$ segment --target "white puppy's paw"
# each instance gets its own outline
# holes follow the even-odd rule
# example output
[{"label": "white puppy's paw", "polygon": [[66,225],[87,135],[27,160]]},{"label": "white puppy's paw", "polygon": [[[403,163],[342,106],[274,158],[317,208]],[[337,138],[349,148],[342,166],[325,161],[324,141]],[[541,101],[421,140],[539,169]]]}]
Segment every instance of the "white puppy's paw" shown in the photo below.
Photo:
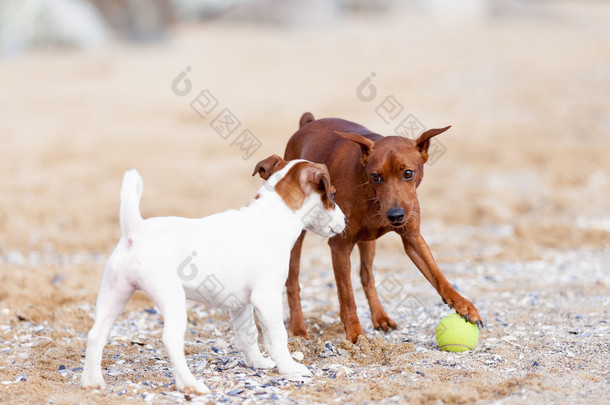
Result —
[{"label": "white puppy's paw", "polygon": [[106,385],[101,372],[95,373],[84,372],[81,376],[81,388],[94,388],[105,389]]},{"label": "white puppy's paw", "polygon": [[285,375],[288,379],[295,380],[304,381],[311,378],[313,375],[309,369],[305,365],[295,362],[293,362],[284,366],[279,369],[280,374]]},{"label": "white puppy's paw", "polygon": [[201,395],[210,393],[211,391],[204,383],[200,381],[196,381],[196,383],[188,386],[182,391],[193,391],[196,393]]},{"label": "white puppy's paw", "polygon": [[276,365],[274,361],[270,358],[261,356],[261,357],[252,362],[252,366],[256,368],[267,369],[274,368]]},{"label": "white puppy's paw", "polygon": [[177,383],[177,387],[179,391],[190,394],[197,394],[201,395],[211,393],[210,389],[202,382],[198,380],[193,380],[188,383],[180,384]]}]

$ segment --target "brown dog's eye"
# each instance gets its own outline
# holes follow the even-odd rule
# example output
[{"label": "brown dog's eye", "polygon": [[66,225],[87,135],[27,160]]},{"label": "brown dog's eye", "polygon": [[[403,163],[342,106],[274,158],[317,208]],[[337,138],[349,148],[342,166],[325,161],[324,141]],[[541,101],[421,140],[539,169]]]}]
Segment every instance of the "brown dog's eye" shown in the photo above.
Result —
[{"label": "brown dog's eye", "polygon": [[403,179],[407,181],[413,179],[415,172],[411,170],[405,170],[403,174]]},{"label": "brown dog's eye", "polygon": [[383,180],[381,176],[377,173],[371,173],[371,179],[373,182],[378,184],[383,182]]}]

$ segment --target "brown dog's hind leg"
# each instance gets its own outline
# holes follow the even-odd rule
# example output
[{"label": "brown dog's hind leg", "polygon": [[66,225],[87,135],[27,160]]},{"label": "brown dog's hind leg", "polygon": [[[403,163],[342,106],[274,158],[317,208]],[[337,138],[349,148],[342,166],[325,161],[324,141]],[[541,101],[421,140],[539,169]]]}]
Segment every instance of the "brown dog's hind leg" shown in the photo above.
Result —
[{"label": "brown dog's hind leg", "polygon": [[371,318],[375,329],[379,330],[388,331],[396,328],[396,324],[387,314],[384,310],[381,304],[376,290],[374,277],[372,272],[373,270],[373,262],[376,243],[373,239],[372,241],[362,241],[358,242],[361,263],[360,266],[360,274],[361,282],[367,298],[371,312]]},{"label": "brown dog's hind leg", "polygon": [[356,344],[359,335],[364,335],[363,329],[359,321],[351,280],[351,271],[350,254],[355,244],[336,242],[337,237],[329,240],[329,244],[331,247],[333,269],[337,286],[340,306],[340,316],[345,329],[347,339]]},{"label": "brown dog's hind leg", "polygon": [[306,231],[302,231],[301,235],[299,236],[294,245],[291,252],[289,268],[289,274],[286,283],[287,295],[290,311],[290,320],[289,327],[294,336],[301,336],[307,339],[311,339],[306,328],[302,312],[300,294],[299,278],[300,266],[300,262],[302,246]]}]

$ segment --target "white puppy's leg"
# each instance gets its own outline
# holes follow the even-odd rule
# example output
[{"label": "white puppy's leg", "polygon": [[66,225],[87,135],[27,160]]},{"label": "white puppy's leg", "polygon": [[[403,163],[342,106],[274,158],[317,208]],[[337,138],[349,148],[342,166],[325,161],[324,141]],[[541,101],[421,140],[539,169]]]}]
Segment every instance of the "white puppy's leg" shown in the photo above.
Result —
[{"label": "white puppy's leg", "polygon": [[287,347],[287,333],[283,322],[282,311],[282,300],[281,293],[270,293],[266,291],[259,292],[253,291],[251,299],[255,307],[257,316],[260,321],[265,344],[265,348],[278,367],[278,371],[282,374],[294,377],[311,376],[312,374],[307,367],[294,361]]},{"label": "white puppy's leg", "polygon": [[182,285],[178,282],[172,286],[165,283],[157,284],[154,288],[147,292],[151,297],[163,315],[164,321],[163,341],[174,369],[174,376],[178,390],[183,391],[188,387],[194,389],[197,393],[204,394],[211,392],[204,383],[196,379],[190,371],[187,364],[184,352],[184,337],[186,330],[187,320],[185,295]]},{"label": "white puppy's leg", "polygon": [[111,267],[107,266],[97,299],[94,324],[88,335],[87,344],[85,365],[81,377],[81,383],[82,387],[105,387],[101,369],[101,364],[103,348],[113,323],[116,318],[122,311],[134,291],[133,287],[123,279]]},{"label": "white puppy's leg", "polygon": [[245,364],[251,366],[258,368],[272,368],[276,365],[271,359],[263,356],[260,351],[258,344],[258,330],[254,320],[253,305],[250,304],[239,309],[230,311],[231,318],[236,338],[237,347],[242,352]]}]

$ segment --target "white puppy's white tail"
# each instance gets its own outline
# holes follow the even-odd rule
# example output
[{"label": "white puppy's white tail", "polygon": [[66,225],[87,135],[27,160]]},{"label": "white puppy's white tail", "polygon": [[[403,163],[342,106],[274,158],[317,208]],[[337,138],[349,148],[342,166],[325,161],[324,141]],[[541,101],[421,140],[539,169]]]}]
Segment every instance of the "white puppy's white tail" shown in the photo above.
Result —
[{"label": "white puppy's white tail", "polygon": [[125,237],[129,238],[143,220],[140,213],[139,206],[142,193],[143,185],[142,179],[137,170],[133,169],[125,173],[122,185],[121,192],[120,217],[120,223],[123,234]]}]

